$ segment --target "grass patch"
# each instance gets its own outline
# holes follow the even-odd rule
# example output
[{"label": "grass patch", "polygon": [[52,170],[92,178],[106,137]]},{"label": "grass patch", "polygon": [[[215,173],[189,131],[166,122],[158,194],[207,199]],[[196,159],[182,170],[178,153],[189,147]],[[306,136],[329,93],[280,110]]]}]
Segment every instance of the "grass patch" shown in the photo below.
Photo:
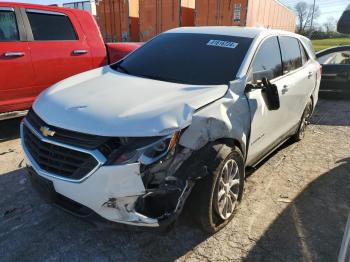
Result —
[{"label": "grass patch", "polygon": [[317,51],[334,46],[345,45],[350,45],[350,38],[332,38],[334,39],[330,39],[312,40],[312,41],[315,51]]}]

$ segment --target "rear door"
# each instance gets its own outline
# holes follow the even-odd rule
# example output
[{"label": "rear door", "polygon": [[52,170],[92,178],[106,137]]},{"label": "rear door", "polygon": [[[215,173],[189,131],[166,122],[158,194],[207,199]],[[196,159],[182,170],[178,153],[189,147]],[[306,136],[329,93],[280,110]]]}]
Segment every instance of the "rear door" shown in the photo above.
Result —
[{"label": "rear door", "polygon": [[350,47],[343,47],[338,50],[337,49],[332,52],[328,52],[322,55],[318,55],[318,60],[322,66],[322,77],[320,90],[324,91],[337,93],[346,92],[350,93]]},{"label": "rear door", "polygon": [[17,9],[12,8],[11,6],[1,5],[0,8],[0,83],[0,113],[24,109],[29,106],[32,98],[29,95],[32,84],[33,73],[29,49],[20,14]]},{"label": "rear door", "polygon": [[73,13],[67,11],[57,12],[33,9],[24,9],[23,13],[26,19],[27,26],[31,35],[32,40],[29,44],[35,73],[35,82],[36,88],[33,95],[37,95],[44,89],[59,81],[71,76],[88,70],[93,67],[93,63],[91,55],[91,51],[86,40],[86,36],[82,32],[79,22]]},{"label": "rear door", "polygon": [[284,79],[286,83],[282,91],[282,98],[285,102],[287,109],[287,113],[285,123],[291,129],[299,124],[302,114],[316,84],[316,69],[314,63],[307,57],[304,49],[301,49],[301,44],[297,38],[286,36],[280,36],[279,41],[281,49],[283,70]]}]

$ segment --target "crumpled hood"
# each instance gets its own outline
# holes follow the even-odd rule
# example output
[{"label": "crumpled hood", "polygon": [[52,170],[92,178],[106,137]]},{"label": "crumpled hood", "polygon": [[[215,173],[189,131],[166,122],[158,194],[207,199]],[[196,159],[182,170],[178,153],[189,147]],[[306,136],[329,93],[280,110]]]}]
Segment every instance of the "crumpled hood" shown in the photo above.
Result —
[{"label": "crumpled hood", "polygon": [[35,102],[33,106],[34,110],[47,124],[74,131],[103,136],[151,136],[166,135],[190,124],[193,112],[211,102],[224,96],[229,86],[224,85],[217,85],[213,86],[178,84],[142,78],[116,72],[107,66],[86,72],[69,78],[58,83],[42,93]]}]

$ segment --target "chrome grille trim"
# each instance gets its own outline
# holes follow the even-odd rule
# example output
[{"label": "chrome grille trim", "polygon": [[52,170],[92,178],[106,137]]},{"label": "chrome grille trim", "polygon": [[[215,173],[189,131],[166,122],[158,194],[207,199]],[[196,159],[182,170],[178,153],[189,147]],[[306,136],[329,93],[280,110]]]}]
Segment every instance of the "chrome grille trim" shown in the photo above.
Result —
[{"label": "chrome grille trim", "polygon": [[[106,157],[97,149],[93,150],[84,149],[69,145],[64,144],[48,139],[42,135],[25,119],[22,121],[20,129],[22,147],[24,151],[26,156],[30,162],[34,170],[41,175],[58,179],[69,182],[80,183],[87,179],[90,176],[100,167],[107,161]],[[46,171],[41,168],[36,162],[29,152],[24,142],[24,131],[23,124],[37,137],[42,141],[51,144],[73,150],[88,154],[95,158],[98,163],[95,168],[90,171],[90,172],[80,179],[71,179],[53,174]]]}]

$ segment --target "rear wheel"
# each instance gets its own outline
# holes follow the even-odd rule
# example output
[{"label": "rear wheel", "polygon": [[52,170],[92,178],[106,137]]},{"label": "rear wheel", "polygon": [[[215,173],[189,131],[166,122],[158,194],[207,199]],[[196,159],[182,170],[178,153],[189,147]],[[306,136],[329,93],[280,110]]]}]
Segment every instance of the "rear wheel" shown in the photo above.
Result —
[{"label": "rear wheel", "polygon": [[297,142],[301,140],[305,137],[305,132],[307,128],[308,124],[309,125],[312,114],[313,107],[312,104],[312,100],[310,99],[305,108],[299,125],[298,131],[292,136],[292,140]]},{"label": "rear wheel", "polygon": [[222,228],[233,218],[236,208],[240,201],[242,196],[244,184],[244,160],[241,152],[237,147],[233,148],[223,144],[217,145],[214,146],[216,154],[208,167],[209,174],[199,182],[194,189],[193,194],[194,200],[192,210],[194,217],[206,232],[212,233],[216,232]]}]

